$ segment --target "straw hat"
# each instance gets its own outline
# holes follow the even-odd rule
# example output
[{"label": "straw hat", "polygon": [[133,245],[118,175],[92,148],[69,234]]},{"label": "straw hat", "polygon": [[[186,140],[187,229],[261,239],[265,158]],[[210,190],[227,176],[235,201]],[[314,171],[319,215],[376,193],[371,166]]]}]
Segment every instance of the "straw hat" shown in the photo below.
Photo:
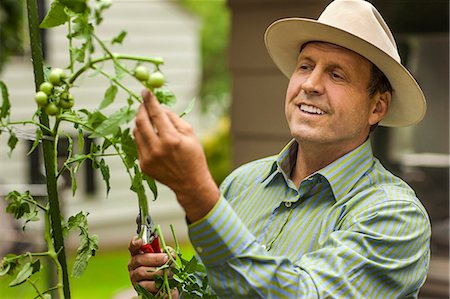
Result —
[{"label": "straw hat", "polygon": [[279,69],[289,78],[295,68],[301,45],[309,41],[321,41],[335,44],[351,50],[361,55],[373,63],[386,75],[394,90],[390,107],[388,112],[379,125],[394,127],[408,126],[419,122],[424,116],[426,109],[426,101],[421,89],[413,77],[401,63],[400,58],[394,38],[389,28],[377,10],[369,2],[362,0],[335,0],[329,4],[317,20],[296,17],[277,20],[268,27],[265,33],[265,43],[269,54]]}]

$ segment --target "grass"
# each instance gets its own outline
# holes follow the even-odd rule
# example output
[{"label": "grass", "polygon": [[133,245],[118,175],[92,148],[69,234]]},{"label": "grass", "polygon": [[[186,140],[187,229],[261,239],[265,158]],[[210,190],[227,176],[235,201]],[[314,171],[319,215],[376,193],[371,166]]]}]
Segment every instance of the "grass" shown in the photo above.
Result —
[{"label": "grass", "polygon": [[[131,288],[131,284],[129,280],[127,268],[128,261],[130,257],[127,249],[113,251],[104,251],[100,250],[95,257],[93,257],[83,275],[79,278],[70,277],[71,299],[110,299],[120,292]],[[30,284],[25,283],[19,286],[12,288],[8,287],[9,282],[13,280],[11,276],[0,277],[0,298],[5,299],[18,299],[35,298],[36,294]],[[46,282],[46,274],[44,273],[33,276],[33,280],[39,279],[38,284],[41,288],[39,289],[44,289]],[[193,250],[190,244],[186,244],[182,246],[183,256],[187,258],[193,255]],[[70,257],[69,268],[71,271],[74,257]]]}]

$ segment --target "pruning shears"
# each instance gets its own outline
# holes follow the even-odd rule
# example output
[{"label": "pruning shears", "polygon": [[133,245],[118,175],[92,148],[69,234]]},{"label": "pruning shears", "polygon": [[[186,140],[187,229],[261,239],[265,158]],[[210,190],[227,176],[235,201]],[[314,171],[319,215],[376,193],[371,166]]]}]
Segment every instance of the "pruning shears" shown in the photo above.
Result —
[{"label": "pruning shears", "polygon": [[160,246],[158,232],[156,226],[153,221],[153,220],[149,214],[145,215],[144,220],[144,224],[141,223],[141,213],[140,211],[136,219],[137,228],[137,232],[138,236],[142,231],[142,236],[143,244],[141,247],[141,251],[145,253],[161,253],[161,248]]}]

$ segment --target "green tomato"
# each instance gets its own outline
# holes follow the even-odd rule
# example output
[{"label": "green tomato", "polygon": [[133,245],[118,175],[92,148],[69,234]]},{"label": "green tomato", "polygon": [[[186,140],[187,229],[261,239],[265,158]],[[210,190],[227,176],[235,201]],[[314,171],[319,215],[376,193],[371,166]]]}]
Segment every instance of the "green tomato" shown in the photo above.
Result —
[{"label": "green tomato", "polygon": [[45,108],[45,113],[48,115],[53,116],[58,114],[60,110],[60,109],[54,102],[50,102]]},{"label": "green tomato", "polygon": [[39,90],[41,91],[48,95],[51,95],[52,93],[53,88],[53,84],[52,84],[49,82],[44,82],[40,85]]},{"label": "green tomato", "polygon": [[136,67],[134,71],[134,75],[137,79],[141,81],[145,81],[148,80],[149,76],[149,72],[147,68],[144,66],[140,65]]},{"label": "green tomato", "polygon": [[155,71],[157,72],[152,73],[149,78],[147,82],[150,86],[154,88],[158,88],[164,85],[165,81],[165,76],[159,71]]},{"label": "green tomato", "polygon": [[35,101],[38,105],[42,107],[46,105],[47,105],[48,101],[48,97],[46,93],[42,91],[38,91],[35,95]]},{"label": "green tomato", "polygon": [[59,102],[59,106],[64,109],[69,109],[73,107],[74,103],[74,98],[72,94],[68,93],[63,93],[60,98]]},{"label": "green tomato", "polygon": [[66,74],[65,73],[62,69],[58,68],[55,68],[51,70],[49,76],[48,75],[48,80],[51,84],[56,85],[61,85],[62,81],[62,80],[66,78]]}]

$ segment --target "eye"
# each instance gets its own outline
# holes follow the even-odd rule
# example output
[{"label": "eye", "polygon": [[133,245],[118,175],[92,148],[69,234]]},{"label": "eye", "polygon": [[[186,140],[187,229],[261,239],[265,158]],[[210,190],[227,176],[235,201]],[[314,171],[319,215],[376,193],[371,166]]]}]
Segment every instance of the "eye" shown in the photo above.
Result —
[{"label": "eye", "polygon": [[313,67],[311,65],[304,63],[300,64],[299,63],[298,70],[303,71],[307,71],[312,70]]},{"label": "eye", "polygon": [[334,79],[339,80],[343,80],[345,79],[344,76],[337,72],[331,72],[331,77]]}]

